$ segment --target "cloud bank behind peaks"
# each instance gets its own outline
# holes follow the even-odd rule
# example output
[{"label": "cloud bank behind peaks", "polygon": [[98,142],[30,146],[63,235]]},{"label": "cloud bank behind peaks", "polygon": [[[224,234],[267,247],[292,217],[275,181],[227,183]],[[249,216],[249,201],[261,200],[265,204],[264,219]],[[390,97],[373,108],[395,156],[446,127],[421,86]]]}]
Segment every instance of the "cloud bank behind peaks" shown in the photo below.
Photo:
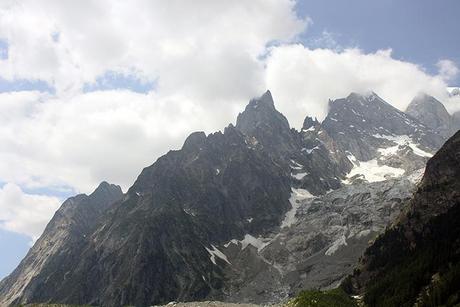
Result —
[{"label": "cloud bank behind peaks", "polygon": [[373,91],[399,109],[404,110],[413,98],[420,92],[426,92],[444,101],[448,99],[446,90],[445,75],[456,73],[452,65],[446,73],[447,68],[442,68],[439,75],[433,76],[428,74],[420,67],[412,63],[401,61],[393,58],[390,50],[381,50],[374,53],[365,53],[358,49],[346,49],[342,51],[327,49],[310,49],[300,44],[291,44],[272,48],[267,59],[266,70],[265,74],[267,87],[271,89],[278,106],[287,116],[295,127],[300,127],[305,113],[322,119],[326,116],[328,100],[347,96],[351,92],[366,92]]}]

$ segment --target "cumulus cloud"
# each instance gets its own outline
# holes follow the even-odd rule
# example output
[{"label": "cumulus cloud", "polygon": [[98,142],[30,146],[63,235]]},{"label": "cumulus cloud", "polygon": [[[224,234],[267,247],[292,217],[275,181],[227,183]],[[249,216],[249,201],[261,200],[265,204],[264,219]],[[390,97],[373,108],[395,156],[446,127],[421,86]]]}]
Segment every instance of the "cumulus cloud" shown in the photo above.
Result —
[{"label": "cumulus cloud", "polygon": [[447,59],[443,59],[443,60],[438,61],[437,66],[439,70],[439,73],[440,77],[447,81],[449,81],[456,77],[460,71],[459,69],[453,61]]},{"label": "cumulus cloud", "polygon": [[216,97],[254,94],[254,88],[263,87],[260,65],[256,57],[263,51],[267,43],[275,41],[289,41],[305,29],[309,21],[296,16],[292,0],[217,1],[209,0],[187,1],[152,1],[148,0],[122,1],[99,0],[71,1],[50,0],[40,1],[20,1],[5,1],[0,8],[0,38],[7,40],[9,47],[8,58],[0,62],[0,69],[4,78],[31,78],[45,80],[54,85],[59,93],[78,91],[84,83],[92,82],[109,70],[136,76],[150,80],[158,79],[160,88],[166,93],[183,92],[190,96],[207,101]]},{"label": "cumulus cloud", "polygon": [[12,183],[6,183],[0,190],[0,227],[5,230],[11,231],[27,235],[34,241],[40,236],[50,218],[59,206],[60,202],[59,198],[42,195],[35,195],[25,194],[20,187]]},{"label": "cumulus cloud", "polygon": [[[90,192],[102,179],[121,184],[125,190],[131,185],[142,168],[150,164],[159,156],[174,148],[180,148],[186,135],[195,130],[203,130],[209,133],[219,128],[224,120],[220,115],[217,107],[212,111],[199,106],[184,96],[158,97],[155,93],[143,94],[122,90],[100,91],[77,95],[63,102],[58,98],[35,92],[0,93],[0,120],[4,121],[0,132],[0,173],[3,181],[14,182],[29,187],[52,187],[56,188],[69,185],[79,191]],[[210,116],[214,111],[216,116]]]},{"label": "cumulus cloud", "polygon": [[374,53],[365,53],[358,49],[346,49],[342,51],[327,49],[310,49],[300,44],[291,44],[277,47],[272,49],[267,60],[266,79],[267,86],[272,90],[279,107],[287,116],[296,127],[300,127],[305,113],[323,119],[327,113],[328,100],[347,96],[351,92],[363,92],[374,91],[383,98],[401,110],[405,109],[412,99],[419,92],[426,92],[437,97],[443,101],[447,99],[446,84],[442,76],[432,76],[428,74],[420,67],[412,63],[401,61],[393,58],[390,50],[381,50]]}]

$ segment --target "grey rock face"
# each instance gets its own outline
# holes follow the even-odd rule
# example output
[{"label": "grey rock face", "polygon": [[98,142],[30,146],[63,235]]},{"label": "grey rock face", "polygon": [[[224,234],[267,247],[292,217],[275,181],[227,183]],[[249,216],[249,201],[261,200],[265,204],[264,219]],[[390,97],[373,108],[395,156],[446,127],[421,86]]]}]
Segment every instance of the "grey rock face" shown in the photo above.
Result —
[{"label": "grey rock face", "polygon": [[63,280],[67,278],[68,274],[75,262],[79,260],[80,254],[90,239],[91,234],[97,226],[100,218],[106,212],[118,201],[122,198],[123,194],[120,187],[104,182],[90,195],[81,194],[70,198],[65,201],[49,223],[41,236],[15,270],[0,283],[0,305],[5,306],[22,302],[41,302],[57,294],[53,291],[59,288]]},{"label": "grey rock face", "polygon": [[266,91],[260,98],[252,99],[246,107],[244,112],[240,113],[237,118],[236,128],[246,135],[254,137],[264,148],[274,154],[283,155],[287,152],[295,150],[294,139],[293,133],[291,131],[287,119],[279,112],[275,108],[274,103],[270,91]]},{"label": "grey rock face", "polygon": [[352,93],[346,98],[330,102],[330,109],[328,115],[321,125],[331,138],[335,140],[340,150],[347,153],[350,160],[357,166],[368,161],[373,163],[363,164],[364,168],[371,168],[371,166],[381,166],[385,165],[394,168],[396,173],[403,171],[406,175],[422,167],[428,159],[443,143],[444,138],[412,117],[398,110],[373,93],[366,95]]},{"label": "grey rock face", "polygon": [[291,226],[283,228],[278,232],[265,237],[253,238],[246,237],[242,240],[233,240],[219,247],[227,256],[231,264],[226,266],[225,273],[228,281],[224,291],[226,300],[232,302],[271,303],[279,303],[303,289],[319,288],[323,289],[336,287],[342,279],[352,272],[354,265],[367,246],[369,241],[375,238],[397,216],[407,200],[411,197],[415,184],[405,179],[399,179],[373,183],[364,183],[346,186],[323,196],[313,198],[297,199],[300,203],[294,221]]},{"label": "grey rock face", "polygon": [[454,129],[453,120],[450,115],[445,108],[443,104],[433,97],[425,94],[420,94],[412,100],[412,102],[407,106],[406,113],[410,115],[422,123],[435,131],[439,132],[446,139],[455,133]]},{"label": "grey rock face", "polygon": [[460,130],[460,111],[457,112],[453,114],[452,115],[452,119],[454,127],[455,132],[456,131]]},{"label": "grey rock face", "polygon": [[185,142],[181,150],[171,151],[151,166],[144,169],[123,199],[107,212],[79,249],[78,258],[73,259],[61,279],[42,271],[40,288],[31,289],[30,294],[20,295],[14,303],[37,301],[83,304],[87,303],[108,306],[116,306],[129,304],[146,305],[175,300],[198,300],[218,293],[223,281],[221,269],[226,262],[212,254],[213,245],[250,232],[263,233],[275,225],[279,224],[284,213],[288,210],[291,178],[265,151],[253,148],[245,135],[230,125],[224,131],[206,136],[202,133],[193,133]]},{"label": "grey rock face", "polygon": [[255,142],[261,150],[268,152],[287,173],[292,175],[293,185],[305,188],[315,195],[322,194],[329,190],[339,188],[342,180],[351,169],[352,164],[336,146],[334,140],[328,136],[317,121],[311,120],[311,126],[304,128],[309,124],[308,117],[301,132],[289,128],[289,124],[285,117],[275,109],[271,93],[268,91],[259,98],[251,100],[244,112],[238,115],[236,128],[248,137],[248,142]]},{"label": "grey rock face", "polygon": [[[360,261],[359,265],[349,280],[347,287],[351,290],[365,295],[364,299],[366,303],[381,306],[387,306],[395,303],[406,306],[419,305],[415,302],[430,299],[438,294],[432,291],[438,286],[438,281],[447,286],[447,290],[438,295],[433,304],[442,305],[453,295],[457,296],[460,290],[460,285],[457,281],[459,277],[459,271],[454,269],[460,266],[460,229],[458,221],[460,216],[460,132],[456,132],[428,162],[423,178],[412,198],[395,223],[368,248]],[[415,281],[407,288],[401,286],[406,280]]]}]

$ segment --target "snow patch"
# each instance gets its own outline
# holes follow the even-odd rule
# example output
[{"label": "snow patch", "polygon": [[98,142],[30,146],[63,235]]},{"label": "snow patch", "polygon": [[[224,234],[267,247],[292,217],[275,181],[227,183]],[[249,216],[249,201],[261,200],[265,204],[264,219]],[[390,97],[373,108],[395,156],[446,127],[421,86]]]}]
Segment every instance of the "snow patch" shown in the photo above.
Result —
[{"label": "snow patch", "polygon": [[346,237],[343,235],[338,239],[326,250],[325,255],[330,256],[334,254],[341,246],[347,246]]},{"label": "snow patch", "polygon": [[[396,168],[385,165],[379,165],[377,159],[373,159],[368,161],[358,161],[355,156],[349,153],[348,158],[354,165],[354,167],[347,176],[347,178],[351,178],[356,175],[363,175],[368,182],[376,182],[383,181],[390,177],[400,177],[405,173],[405,169]],[[345,179],[343,182],[346,184],[350,183],[349,179]]]},{"label": "snow patch", "polygon": [[280,228],[289,227],[296,222],[296,217],[295,217],[297,210],[300,206],[302,201],[307,199],[310,198],[314,198],[314,196],[308,191],[304,189],[301,189],[291,188],[291,196],[289,200],[291,204],[292,208],[287,212],[284,219],[281,224]]},{"label": "snow patch", "polygon": [[246,234],[243,240],[239,241],[242,245],[242,250],[243,250],[249,245],[251,245],[257,248],[258,252],[260,252],[265,246],[269,244],[269,242],[265,242],[260,239],[260,237],[258,238],[256,238],[249,234]]},{"label": "snow patch", "polygon": [[320,148],[317,146],[314,147],[310,149],[304,148],[301,149],[301,151],[308,153],[306,154],[310,154],[314,151],[312,150],[316,150]]},{"label": "snow patch", "polygon": [[383,155],[386,156],[395,154],[398,150],[399,146],[409,146],[415,154],[424,157],[432,157],[432,154],[423,150],[418,147],[419,145],[414,142],[412,138],[407,135],[398,135],[394,136],[392,135],[388,135],[374,134],[373,136],[377,138],[390,140],[398,145],[385,148],[381,148],[377,150]]},{"label": "snow patch", "polygon": [[292,164],[291,167],[293,169],[299,170],[303,168],[303,165],[302,165],[291,159],[292,160],[290,160]]},{"label": "snow patch", "polygon": [[416,184],[418,184],[421,180],[422,179],[424,174],[425,168],[421,168],[421,169],[416,170],[411,173],[407,178],[410,181]]},{"label": "snow patch", "polygon": [[215,266],[216,264],[216,257],[217,257],[226,262],[229,264],[231,264],[228,260],[225,254],[224,254],[213,245],[211,245],[212,249],[212,250],[205,247],[205,248],[210,255],[210,259]]},{"label": "snow patch", "polygon": [[225,248],[227,248],[231,245],[230,244],[238,245],[239,241],[235,239],[233,239],[231,240],[225,244],[224,245]]},{"label": "snow patch", "polygon": [[400,177],[405,173],[405,169],[396,168],[385,165],[378,165],[377,159],[367,161],[363,162],[362,161],[351,170],[347,177],[350,178],[354,176],[359,174],[363,175],[368,182],[377,182],[386,180],[387,178],[396,177]]},{"label": "snow patch", "polygon": [[189,215],[194,217],[195,215],[196,217],[196,213],[192,211],[194,210],[188,208],[185,208],[183,209],[185,213]]},{"label": "snow patch", "polygon": [[300,180],[306,176],[308,174],[304,172],[305,173],[292,174],[290,175],[296,179]]},{"label": "snow patch", "polygon": [[359,239],[359,238],[367,236],[371,233],[371,230],[369,229],[365,229],[367,230],[363,230],[359,232],[359,233],[354,236]]},{"label": "snow patch", "polygon": [[303,132],[311,132],[315,131],[315,127],[313,126],[312,126],[307,129],[302,129]]}]

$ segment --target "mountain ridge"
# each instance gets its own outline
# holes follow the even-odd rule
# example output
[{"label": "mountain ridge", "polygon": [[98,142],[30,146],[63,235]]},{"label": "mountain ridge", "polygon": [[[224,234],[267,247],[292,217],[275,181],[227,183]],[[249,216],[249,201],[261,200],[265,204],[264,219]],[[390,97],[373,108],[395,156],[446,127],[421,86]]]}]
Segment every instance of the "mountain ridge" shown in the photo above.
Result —
[{"label": "mountain ridge", "polygon": [[[225,299],[229,282],[227,269],[233,267],[224,245],[233,240],[244,242],[256,259],[264,244],[257,238],[268,238],[295,227],[299,207],[309,204],[311,199],[326,197],[331,190],[343,189],[343,195],[335,200],[323,200],[333,209],[324,213],[335,217],[335,202],[343,202],[342,198],[348,199],[348,184],[361,183],[379,186],[379,181],[392,177],[408,176],[423,165],[443,139],[414,119],[397,110],[373,93],[366,96],[355,94],[332,103],[329,115],[322,123],[307,117],[301,132],[290,128],[287,120],[275,107],[271,94],[268,90],[260,97],[251,100],[243,112],[238,115],[236,127],[230,124],[222,131],[207,135],[203,132],[194,132],[185,140],[182,149],[171,151],[143,170],[128,191],[106,211],[78,250],[79,257],[70,259],[64,279],[59,277],[59,268],[55,267],[27,282],[15,281],[28,291],[17,291],[4,282],[0,283],[0,293],[9,293],[0,303],[58,302],[118,306],[126,304],[147,305],[167,302],[172,300]],[[328,250],[338,238],[339,232],[324,236],[322,225],[318,230],[318,238],[325,237],[322,243],[315,238],[309,244],[320,246]],[[373,109],[384,109],[387,119],[396,123],[394,131],[388,122],[374,121]],[[379,208],[398,207],[401,200],[393,201],[377,196]],[[379,174],[361,173],[372,160]],[[361,138],[366,141],[350,148],[353,138]],[[377,226],[380,230],[390,219],[383,216]],[[369,197],[364,191],[349,201]],[[290,293],[281,289],[279,300]],[[273,262],[278,257],[276,253],[270,256]],[[364,248],[362,243],[355,253]],[[21,265],[17,270],[28,270]],[[15,274],[7,279],[14,280]]]}]

